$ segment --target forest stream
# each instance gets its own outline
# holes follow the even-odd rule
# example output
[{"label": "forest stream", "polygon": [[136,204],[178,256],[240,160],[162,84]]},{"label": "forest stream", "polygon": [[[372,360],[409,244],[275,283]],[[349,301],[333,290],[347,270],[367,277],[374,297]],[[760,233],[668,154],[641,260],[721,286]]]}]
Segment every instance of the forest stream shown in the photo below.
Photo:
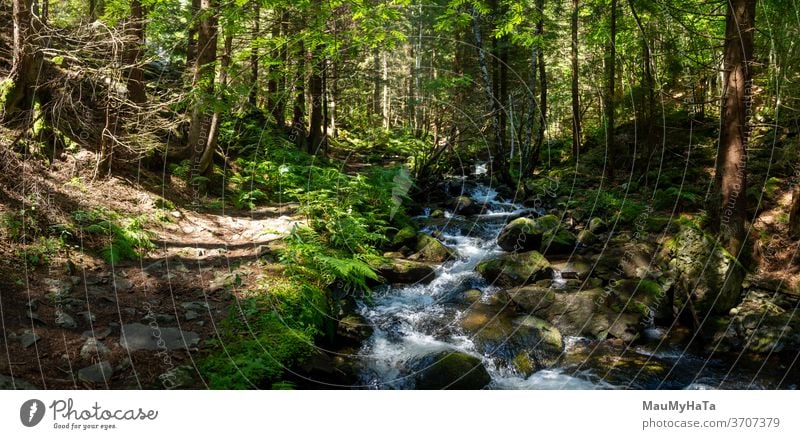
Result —
[{"label": "forest stream", "polygon": [[[663,389],[762,388],[769,379],[762,370],[759,374],[740,368],[732,369],[730,364],[692,352],[664,337],[667,328],[652,326],[644,330],[642,339],[630,345],[611,340],[599,341],[572,335],[563,337],[563,351],[533,373],[520,372],[519,354],[533,344],[532,358],[539,364],[542,354],[528,321],[533,316],[516,312],[497,298],[501,288],[488,284],[475,270],[476,265],[488,257],[503,253],[496,242],[498,234],[510,218],[538,213],[519,204],[501,199],[495,190],[483,185],[465,183],[465,190],[470,198],[486,205],[489,209],[480,214],[464,217],[445,212],[445,218],[437,219],[424,215],[414,218],[422,227],[422,233],[434,233],[443,243],[456,251],[458,257],[439,266],[431,283],[385,286],[375,292],[373,301],[360,303],[360,311],[374,328],[374,332],[359,351],[360,385],[378,389],[400,389],[415,388],[428,369],[432,371],[442,352],[459,352],[479,357],[490,378],[489,389],[600,389],[623,388]],[[567,291],[571,288],[561,276],[563,268],[587,257],[579,249],[573,256],[551,262],[554,267],[552,279],[546,281],[550,288]],[[457,372],[468,378],[480,366]]]}]

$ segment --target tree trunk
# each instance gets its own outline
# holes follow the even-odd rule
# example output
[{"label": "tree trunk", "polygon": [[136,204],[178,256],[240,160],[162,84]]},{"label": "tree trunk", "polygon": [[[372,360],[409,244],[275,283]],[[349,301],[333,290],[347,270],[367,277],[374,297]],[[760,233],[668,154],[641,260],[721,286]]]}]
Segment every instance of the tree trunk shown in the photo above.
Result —
[{"label": "tree trunk", "polygon": [[603,105],[604,115],[604,122],[605,140],[607,155],[607,164],[606,169],[610,179],[614,179],[614,164],[616,157],[616,149],[614,143],[614,112],[616,52],[615,38],[616,36],[616,22],[617,0],[611,0],[610,23],[610,35],[605,54],[606,80],[606,90],[603,96],[605,101]]},{"label": "tree trunk", "polygon": [[217,44],[217,19],[216,0],[201,0],[197,30],[197,53],[192,83],[192,87],[198,95],[192,107],[191,122],[188,139],[192,157],[191,177],[195,177],[201,175],[205,172],[209,162],[202,159],[208,155],[211,118],[207,112],[208,102],[213,99],[215,78],[215,67]]},{"label": "tree trunk", "polygon": [[248,96],[248,102],[251,107],[257,107],[257,103],[259,86],[258,84],[259,78],[259,53],[257,40],[260,32],[260,4],[258,0],[253,0],[252,4],[253,12],[253,24],[251,38],[250,60],[251,76],[251,87]]},{"label": "tree trunk", "polygon": [[13,16],[13,40],[12,69],[10,75],[13,84],[6,94],[3,112],[3,121],[12,126],[21,126],[32,119],[32,110],[34,105],[37,64],[40,62],[34,51],[30,41],[32,26],[30,11],[32,0],[14,0],[12,12]]},{"label": "tree trunk", "polygon": [[490,109],[493,138],[493,170],[503,179],[509,170],[506,164],[505,150],[503,150],[502,137],[500,130],[499,106],[494,94],[492,81],[490,77],[482,40],[479,17],[476,8],[472,8],[473,31],[475,44],[478,54],[480,73],[483,82],[487,105]]},{"label": "tree trunk", "polygon": [[[536,136],[533,154],[533,158],[534,162],[531,171],[535,170],[535,165],[538,163],[539,155],[544,139],[545,132],[547,125],[546,121],[547,109],[547,82],[546,69],[543,46],[545,45],[541,42],[538,54],[539,84],[539,91],[540,95],[538,109],[540,120],[539,119],[538,135]],[[536,0],[536,6],[540,13],[540,18],[537,23],[537,28],[536,32],[540,39],[544,38],[543,28],[544,22],[544,0]]]},{"label": "tree trunk", "polygon": [[145,33],[144,32],[144,11],[140,0],[131,0],[131,11],[130,15],[131,21],[129,31],[135,42],[133,46],[127,51],[126,62],[130,67],[128,73],[127,86],[128,96],[131,101],[138,104],[144,103],[147,99],[144,81],[144,74],[143,70],[139,64],[144,44]]},{"label": "tree trunk", "polygon": [[797,183],[793,191],[792,196],[792,204],[790,210],[790,233],[792,237],[796,239],[800,239],[800,183]]},{"label": "tree trunk", "polygon": [[381,75],[382,91],[381,109],[383,128],[388,130],[391,126],[390,115],[390,102],[388,79],[388,63],[387,54],[384,50],[382,54],[382,71]]},{"label": "tree trunk", "polygon": [[321,54],[323,47],[316,47],[311,57],[313,61],[312,70],[309,81],[309,85],[311,101],[310,121],[309,130],[307,141],[307,150],[309,154],[316,154],[322,146],[323,138],[322,126],[323,124],[323,83],[321,74],[324,68],[324,58]]},{"label": "tree trunk", "polygon": [[[204,174],[208,174],[210,170],[214,152],[217,146],[219,134],[220,119],[221,114],[218,108],[212,115],[208,137],[208,144],[204,151],[200,161],[200,171]],[[224,99],[224,95],[228,82],[228,71],[230,67],[232,50],[232,42],[233,38],[232,33],[228,31],[224,40],[223,53],[221,60],[221,64],[218,94]]]},{"label": "tree trunk", "polygon": [[641,82],[641,88],[647,93],[647,104],[644,113],[644,118],[641,131],[644,135],[645,139],[645,147],[644,158],[646,162],[646,166],[649,166],[650,157],[653,150],[653,120],[655,111],[654,82],[652,72],[650,43],[647,34],[634,6],[633,0],[628,0],[629,7],[642,37],[643,74]]},{"label": "tree trunk", "polygon": [[732,0],[729,4],[726,20],[726,36],[724,50],[722,115],[720,139],[714,186],[714,195],[711,199],[713,204],[709,207],[711,229],[719,234],[720,242],[729,253],[739,259],[744,246],[746,213],[746,154],[750,132],[748,120],[751,102],[751,84],[753,53],[753,42],[755,11],[755,0]]},{"label": "tree trunk", "polygon": [[578,22],[579,0],[572,0],[571,31],[571,83],[572,105],[572,135],[573,139],[572,146],[572,151],[573,157],[577,160],[581,147],[581,115],[579,95],[578,46]]},{"label": "tree trunk", "polygon": [[[285,66],[288,63],[286,45],[284,43],[280,48],[276,47],[272,49],[271,57],[274,59],[269,68],[268,93],[268,107],[278,127],[284,127],[285,123],[284,101],[283,97],[284,73]],[[271,35],[274,40],[279,38],[284,32],[284,15],[283,11],[274,11],[275,15],[271,30]],[[284,65],[275,65],[277,60],[281,60]]]},{"label": "tree trunk", "polygon": [[306,140],[305,103],[305,99],[306,62],[305,64],[306,54],[304,40],[298,41],[297,60],[297,69],[295,79],[295,98],[293,107],[292,130],[290,136],[290,140],[294,142],[300,149]]},{"label": "tree trunk", "polygon": [[190,9],[190,20],[187,32],[187,43],[186,64],[187,68],[190,66],[195,66],[197,54],[198,22],[198,15],[201,5],[201,0],[191,0]]}]

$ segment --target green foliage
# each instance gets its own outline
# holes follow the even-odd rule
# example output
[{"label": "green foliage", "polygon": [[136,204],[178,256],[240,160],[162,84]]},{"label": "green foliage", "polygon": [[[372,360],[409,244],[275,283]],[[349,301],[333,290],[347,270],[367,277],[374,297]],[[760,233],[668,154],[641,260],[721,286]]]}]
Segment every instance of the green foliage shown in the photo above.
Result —
[{"label": "green foliage", "polygon": [[666,189],[660,189],[656,190],[653,196],[653,205],[654,209],[672,209],[677,203],[678,209],[682,210],[699,207],[703,197],[688,188],[683,188],[671,186]]},{"label": "green foliage", "polygon": [[103,245],[100,251],[102,257],[108,262],[113,264],[125,260],[134,260],[140,258],[143,252],[154,249],[155,245],[151,241],[152,233],[145,229],[146,219],[142,217],[124,218],[115,212],[101,209],[96,209],[91,211],[77,211],[73,213],[73,218],[78,225],[82,227],[83,231],[88,234],[97,236],[102,238]]},{"label": "green foliage", "polygon": [[65,246],[63,239],[59,237],[51,237],[39,236],[34,242],[24,248],[19,254],[30,264],[35,266],[42,265],[48,265],[52,260]]},{"label": "green foliage", "polygon": [[613,190],[592,189],[587,192],[587,202],[594,207],[594,216],[604,217],[609,223],[617,220],[623,224],[631,224],[647,210],[647,207],[633,199],[630,195],[620,194],[619,191]]},{"label": "green foliage", "polygon": [[215,352],[201,361],[199,365],[201,372],[206,378],[211,389],[247,389],[268,387],[282,378],[287,368],[300,364],[313,352],[313,336],[306,331],[293,329],[287,326],[277,313],[255,299],[249,299],[241,302],[240,313],[228,319],[224,324],[220,339],[210,343]]},{"label": "green foliage", "polygon": [[369,291],[368,280],[378,280],[378,276],[370,266],[367,261],[378,256],[367,253],[355,254],[342,250],[337,250],[326,245],[323,238],[314,230],[307,227],[296,227],[286,239],[287,247],[281,254],[281,261],[286,267],[287,274],[301,281],[305,280],[315,283],[321,287],[325,287],[339,280],[360,291]]}]

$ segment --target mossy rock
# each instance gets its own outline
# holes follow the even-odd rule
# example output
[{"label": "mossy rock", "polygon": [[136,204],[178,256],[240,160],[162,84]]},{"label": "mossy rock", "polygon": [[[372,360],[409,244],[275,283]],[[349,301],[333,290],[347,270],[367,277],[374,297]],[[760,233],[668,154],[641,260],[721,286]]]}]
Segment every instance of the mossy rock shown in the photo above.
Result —
[{"label": "mossy rock", "polygon": [[454,251],[443,244],[437,239],[425,234],[418,234],[415,245],[416,253],[409,259],[430,262],[435,262],[439,263],[444,262],[455,257],[457,255]]},{"label": "mossy rock", "polygon": [[481,390],[490,383],[491,379],[481,359],[465,353],[454,351],[443,351],[423,358],[414,369],[420,370],[415,378],[415,388],[422,390]]},{"label": "mossy rock", "polygon": [[542,279],[552,278],[552,269],[548,260],[540,253],[536,251],[530,251],[522,253],[506,254],[485,260],[476,266],[475,270],[480,274],[490,283],[503,287],[510,287],[519,286]]},{"label": "mossy rock", "polygon": [[417,230],[412,226],[408,225],[400,229],[395,235],[392,239],[392,243],[395,248],[398,248],[407,245],[409,246],[414,244],[417,237]]},{"label": "mossy rock", "polygon": [[540,245],[540,251],[547,255],[562,255],[571,253],[575,249],[577,242],[576,236],[568,230],[561,228],[557,229],[554,229],[544,233],[542,236],[542,241]]},{"label": "mossy rock", "polygon": [[469,289],[460,294],[463,302],[469,304],[475,303],[481,300],[483,294],[480,290],[476,289]]},{"label": "mossy rock", "polygon": [[584,229],[578,233],[577,238],[578,243],[585,246],[589,246],[597,242],[598,240],[597,236],[594,233],[587,229]]},{"label": "mossy rock", "polygon": [[480,205],[476,203],[470,198],[466,196],[459,196],[450,200],[447,204],[453,211],[454,213],[462,215],[471,215],[480,213],[482,209]]},{"label": "mossy rock", "polygon": [[538,249],[541,242],[542,231],[538,229],[535,220],[528,218],[522,217],[514,220],[505,225],[502,230],[497,239],[498,244],[504,251],[528,251]]},{"label": "mossy rock", "polygon": [[594,234],[600,233],[604,232],[607,228],[606,222],[602,219],[598,217],[594,217],[589,220],[587,229]]},{"label": "mossy rock", "polygon": [[555,293],[551,288],[535,286],[524,286],[526,287],[510,289],[504,292],[510,300],[517,308],[526,312],[534,312],[549,307],[555,300]]},{"label": "mossy rock", "polygon": [[399,283],[404,284],[420,282],[429,282],[433,280],[435,272],[434,266],[426,263],[401,259],[394,259],[389,262],[381,264],[376,267],[378,274],[382,277],[389,283]]}]

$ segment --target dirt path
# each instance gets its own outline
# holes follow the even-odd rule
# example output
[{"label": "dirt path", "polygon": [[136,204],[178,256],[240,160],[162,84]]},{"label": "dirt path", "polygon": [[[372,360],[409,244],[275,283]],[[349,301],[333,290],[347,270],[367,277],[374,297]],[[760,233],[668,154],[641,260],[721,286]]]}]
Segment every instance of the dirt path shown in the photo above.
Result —
[{"label": "dirt path", "polygon": [[219,324],[236,304],[237,294],[271,270],[279,275],[280,267],[275,262],[275,250],[294,225],[303,222],[295,213],[296,205],[284,205],[243,212],[210,213],[181,209],[167,212],[171,221],[153,229],[157,248],[138,260],[111,265],[93,256],[72,256],[69,273],[56,267],[37,270],[25,266],[19,280],[11,285],[4,285],[0,313],[3,317],[3,349],[0,353],[0,389],[9,388],[206,388],[205,384],[196,371],[197,360],[208,343],[215,338]]}]

